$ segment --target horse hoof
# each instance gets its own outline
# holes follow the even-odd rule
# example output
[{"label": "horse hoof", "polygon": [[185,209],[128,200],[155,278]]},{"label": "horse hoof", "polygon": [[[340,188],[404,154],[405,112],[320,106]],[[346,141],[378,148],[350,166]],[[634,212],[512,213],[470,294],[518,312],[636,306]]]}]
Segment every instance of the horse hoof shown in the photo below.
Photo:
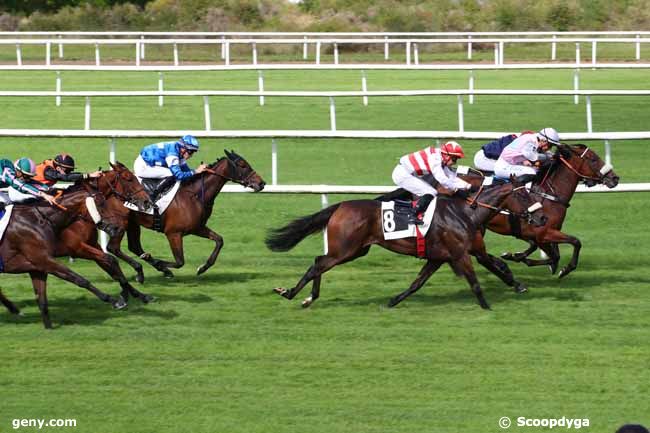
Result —
[{"label": "horse hoof", "polygon": [[397,305],[400,301],[400,300],[396,298],[392,298],[388,303],[387,306],[390,308],[392,308]]},{"label": "horse hoof", "polygon": [[203,266],[201,266],[197,268],[197,276],[202,274],[203,273],[208,269]]},{"label": "horse hoof", "polygon": [[565,267],[559,272],[558,277],[560,279],[565,277],[575,269],[576,268]]},{"label": "horse hoof", "polygon": [[525,293],[528,291],[527,287],[523,284],[522,283],[518,283],[514,288],[515,293],[516,293],[520,294]]},{"label": "horse hoof", "polygon": [[273,289],[273,292],[281,296],[286,297],[287,292],[288,293],[287,289],[281,288],[282,287],[277,287]]},{"label": "horse hoof", "polygon": [[303,308],[307,308],[311,306],[313,302],[313,298],[310,296],[306,298],[302,301],[302,304],[301,304]]},{"label": "horse hoof", "polygon": [[136,280],[139,284],[143,284],[145,279],[143,274],[140,274],[140,273],[136,275]]},{"label": "horse hoof", "polygon": [[148,294],[143,294],[143,295],[141,298],[142,303],[147,304],[151,303],[156,301],[157,299],[156,297]]},{"label": "horse hoof", "polygon": [[549,265],[549,269],[552,275],[554,275],[556,272],[558,267],[558,263],[556,262]]},{"label": "horse hoof", "polygon": [[491,310],[491,308],[488,303],[484,300],[480,300],[482,301],[479,301],[480,307],[485,310]]},{"label": "horse hoof", "polygon": [[121,310],[127,307],[127,302],[120,296],[119,298],[112,303],[113,308],[117,310]]},{"label": "horse hoof", "polygon": [[168,279],[174,278],[174,274],[170,271],[169,270],[165,270],[161,272],[163,272],[163,276]]},{"label": "horse hoof", "polygon": [[507,252],[503,252],[500,257],[505,260],[514,260],[513,255],[514,254]]}]

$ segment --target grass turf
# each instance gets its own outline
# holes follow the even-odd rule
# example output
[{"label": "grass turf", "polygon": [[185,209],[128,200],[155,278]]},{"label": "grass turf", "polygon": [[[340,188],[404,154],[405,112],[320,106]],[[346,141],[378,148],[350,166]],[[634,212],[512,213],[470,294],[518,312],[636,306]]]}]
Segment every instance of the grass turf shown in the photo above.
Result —
[{"label": "grass turf", "polygon": [[[193,272],[209,254],[211,242],[188,237],[185,242],[187,263],[174,280],[165,280],[147,267],[144,290],[159,296],[159,303],[143,306],[134,301],[127,311],[116,312],[80,289],[52,278],[49,293],[52,319],[60,326],[52,332],[43,331],[28,276],[2,275],[1,290],[27,314],[18,319],[0,310],[0,336],[5,345],[0,354],[0,431],[9,430],[14,418],[76,418],[78,432],[174,432],[178,431],[267,432],[499,431],[499,417],[589,418],[591,426],[583,431],[608,432],[626,422],[650,423],[648,401],[648,307],[648,193],[576,195],[564,229],[584,241],[579,269],[563,281],[549,275],[547,269],[512,265],[515,275],[530,286],[530,293],[519,297],[481,268],[477,271],[494,311],[481,311],[465,283],[443,266],[422,290],[394,309],[384,308],[389,298],[408,287],[423,263],[375,248],[367,257],[333,270],[323,277],[322,296],[309,311],[300,309],[299,298],[291,303],[270,293],[273,286],[293,286],[322,249],[321,236],[310,237],[289,254],[270,253],[262,244],[266,229],[319,209],[318,197],[298,195],[220,195],[209,225],[225,237],[225,247],[215,267],[199,278]],[[280,183],[390,184],[390,172],[400,155],[424,145],[422,140],[280,140]],[[553,126],[562,132],[584,129],[584,105],[574,106],[570,98],[478,98],[475,105],[465,105],[467,130],[515,130]],[[355,99],[336,101],[340,128],[455,129],[455,101],[450,98],[372,99],[366,109]],[[253,98],[214,98],[213,128],[327,128],[327,101],[271,99],[261,108]],[[107,99],[93,101],[93,128],[201,128],[201,98],[173,98],[160,110],[153,99]],[[0,110],[1,127],[80,128],[83,116],[83,101],[66,100],[60,109],[49,99],[30,100],[6,98]],[[106,164],[107,140],[33,139],[1,138],[2,154],[14,158],[26,153],[38,161],[60,151],[72,152],[83,170]],[[648,102],[640,98],[594,98],[594,130],[644,130]],[[276,72],[267,74],[267,89],[358,89],[358,72]],[[477,87],[530,88],[571,88],[571,72],[499,72],[477,73]],[[465,87],[466,73],[372,73],[368,75],[371,89]],[[156,74],[64,73],[64,89],[155,89]],[[270,181],[270,142],[266,140],[202,140],[202,158],[213,159],[227,146],[243,155]],[[255,88],[255,73],[167,74],[168,88]],[[613,163],[623,182],[648,181],[643,161],[648,160],[647,142],[614,142]],[[649,82],[644,71],[584,71],[582,88],[641,88]],[[1,74],[1,89],[52,89],[55,78],[52,73]],[[93,264],[77,261],[71,267],[114,294],[119,288]],[[118,140],[118,158],[129,164],[146,140]],[[145,249],[170,258],[163,235],[146,232]],[[488,248],[494,253],[523,247],[520,241],[489,235]],[[463,141],[471,154],[480,143]],[[330,196],[332,203],[351,196]],[[571,251],[563,248],[564,263]],[[603,155],[601,142],[593,145]]]}]

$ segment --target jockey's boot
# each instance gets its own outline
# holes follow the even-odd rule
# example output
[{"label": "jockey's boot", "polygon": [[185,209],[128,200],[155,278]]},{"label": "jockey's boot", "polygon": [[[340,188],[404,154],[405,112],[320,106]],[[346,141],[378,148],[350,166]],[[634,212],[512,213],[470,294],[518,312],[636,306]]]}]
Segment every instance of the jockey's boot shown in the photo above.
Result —
[{"label": "jockey's boot", "polygon": [[170,176],[170,177],[165,178],[158,186],[155,191],[152,195],[152,200],[155,204],[161,197],[162,192],[166,190],[167,188],[172,186],[176,182],[176,178],[174,176]]},{"label": "jockey's boot", "polygon": [[408,222],[411,224],[420,225],[424,224],[423,220],[420,219],[416,216],[421,213],[424,213],[433,199],[433,195],[429,194],[425,194],[419,199],[417,204],[413,211],[413,214],[409,218]]}]

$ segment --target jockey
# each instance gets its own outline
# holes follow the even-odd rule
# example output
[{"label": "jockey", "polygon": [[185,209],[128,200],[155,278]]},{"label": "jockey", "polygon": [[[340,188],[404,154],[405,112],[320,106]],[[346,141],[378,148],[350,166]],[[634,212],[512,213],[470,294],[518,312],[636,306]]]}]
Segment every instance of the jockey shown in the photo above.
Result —
[{"label": "jockey", "polygon": [[80,179],[95,178],[101,176],[101,171],[97,171],[89,173],[85,173],[73,172],[75,165],[75,160],[69,155],[64,153],[58,155],[53,159],[46,160],[36,166],[34,180],[43,184],[50,186],[54,185],[57,181],[74,182]]},{"label": "jockey", "polygon": [[439,149],[432,146],[422,150],[401,157],[400,161],[392,173],[392,178],[395,184],[420,197],[413,216],[408,222],[413,224],[420,225],[424,223],[417,218],[417,214],[424,212],[437,192],[435,188],[420,177],[431,174],[443,187],[453,191],[470,189],[471,185],[463,180],[457,177],[455,172],[450,169],[457,160],[465,156],[462,147],[456,141],[451,141],[442,145]]},{"label": "jockey", "polygon": [[509,134],[498,139],[485,144],[476,153],[474,157],[474,167],[482,171],[493,172],[495,164],[504,148],[521,135],[535,133],[532,131],[524,131],[520,134]]},{"label": "jockey", "polygon": [[0,187],[5,188],[10,188],[8,195],[0,198],[3,203],[3,205],[10,202],[19,203],[28,199],[39,198],[43,198],[51,204],[55,203],[54,198],[48,194],[49,186],[36,182],[32,179],[35,174],[35,167],[34,163],[31,159],[23,157],[13,163],[9,160],[5,159],[0,159]]},{"label": "jockey", "polygon": [[186,162],[199,150],[199,142],[193,135],[186,135],[177,141],[173,142],[163,142],[149,145],[143,148],[134,163],[134,173],[139,178],[155,178],[157,179],[166,178],[165,181],[158,186],[155,196],[161,191],[178,180],[183,180],[200,173],[206,170],[207,166],[201,163],[196,170],[190,169]]},{"label": "jockey", "polygon": [[496,176],[504,178],[508,178],[512,175],[518,176],[526,174],[536,174],[537,170],[534,165],[538,161],[542,162],[549,159],[550,155],[546,153],[552,145],[560,145],[558,132],[552,128],[544,128],[539,133],[523,134],[506,147],[495,164],[494,171]]}]

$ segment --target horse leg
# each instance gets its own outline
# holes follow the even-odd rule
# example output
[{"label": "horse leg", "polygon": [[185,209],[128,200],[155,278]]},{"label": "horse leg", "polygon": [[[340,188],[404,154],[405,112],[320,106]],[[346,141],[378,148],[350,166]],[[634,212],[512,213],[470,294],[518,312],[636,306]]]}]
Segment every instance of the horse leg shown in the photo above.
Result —
[{"label": "horse leg", "polygon": [[141,229],[139,224],[134,221],[129,221],[127,232],[128,249],[132,252],[159,271],[163,273],[166,278],[173,278],[173,273],[165,267],[161,265],[162,261],[158,259],[153,258],[150,253],[145,252],[141,244]]},{"label": "horse leg", "polygon": [[574,248],[571,260],[559,273],[559,279],[564,277],[577,268],[578,261],[581,248],[581,241],[570,235],[568,235],[558,230],[552,229],[547,231],[546,231],[542,239],[538,239],[538,244],[556,244],[555,246],[549,245],[545,250],[549,256],[549,260],[530,260],[526,259],[524,262],[529,266],[546,265],[553,265],[553,262],[559,261],[559,250],[557,244],[565,243],[571,244]]},{"label": "horse leg", "polygon": [[47,273],[34,271],[30,271],[30,276],[32,280],[33,288],[36,296],[44,327],[47,329],[52,329],[52,323],[49,315],[49,311],[47,299],[46,288]]},{"label": "horse leg", "polygon": [[526,286],[519,281],[515,280],[512,272],[505,262],[494,256],[484,252],[484,254],[474,254],[480,264],[492,273],[501,279],[504,283],[513,288],[516,293],[523,293],[528,290]]},{"label": "horse leg", "polygon": [[388,304],[389,307],[394,307],[406,298],[421,288],[435,271],[437,271],[442,264],[442,261],[436,261],[428,260],[422,268],[415,280],[408,289],[391,299]]},{"label": "horse leg", "polygon": [[464,276],[468,282],[472,291],[475,295],[480,305],[483,309],[490,309],[489,305],[486,301],[479,283],[474,271],[469,254],[465,253],[460,259],[455,261],[451,260],[450,265],[456,274]]},{"label": "horse leg", "polygon": [[141,285],[144,281],[143,268],[141,264],[126,254],[121,250],[121,242],[125,233],[121,231],[118,235],[110,237],[109,242],[107,246],[107,251],[124,261],[128,264],[135,270],[136,274],[136,279]]},{"label": "horse leg", "polygon": [[140,292],[130,285],[122,271],[118,263],[116,258],[103,252],[98,245],[93,246],[86,243],[81,243],[77,248],[75,252],[75,257],[91,260],[95,262],[101,268],[115,281],[119,283],[122,289],[121,295],[126,303],[130,295],[141,300],[144,303],[149,303],[155,299],[153,296]]},{"label": "horse leg", "polygon": [[0,301],[8,310],[11,314],[18,315],[22,315],[18,307],[14,304],[3,294],[1,290],[0,291]]},{"label": "horse leg", "polygon": [[121,297],[117,299],[103,292],[90,283],[87,279],[76,273],[67,267],[56,261],[54,259],[48,258],[45,262],[37,264],[43,271],[88,290],[104,302],[109,303],[116,309],[121,309],[126,307],[126,303]]},{"label": "horse leg", "polygon": [[[322,272],[313,278],[311,294],[303,300],[302,304],[301,304],[304,309],[312,305],[315,300],[319,298],[320,294],[320,288]],[[353,255],[348,257],[342,261],[336,264],[342,264],[363,256],[367,254],[370,248],[370,246],[363,248]],[[324,255],[319,257],[325,257]]]},{"label": "horse leg", "polygon": [[172,262],[155,259],[161,268],[181,268],[184,264],[183,238],[183,234],[178,232],[166,234],[169,244],[175,259],[175,262]]},{"label": "horse leg", "polygon": [[206,226],[203,226],[193,233],[198,236],[212,240],[215,242],[215,246],[206,263],[201,266],[197,269],[197,275],[201,275],[214,264],[223,246],[224,242],[222,236],[221,236]]},{"label": "horse leg", "polygon": [[536,251],[538,247],[536,243],[530,240],[526,240],[529,244],[529,248],[524,251],[512,253],[508,252],[502,253],[501,256],[502,259],[511,261],[520,262],[526,258],[535,251]]}]

